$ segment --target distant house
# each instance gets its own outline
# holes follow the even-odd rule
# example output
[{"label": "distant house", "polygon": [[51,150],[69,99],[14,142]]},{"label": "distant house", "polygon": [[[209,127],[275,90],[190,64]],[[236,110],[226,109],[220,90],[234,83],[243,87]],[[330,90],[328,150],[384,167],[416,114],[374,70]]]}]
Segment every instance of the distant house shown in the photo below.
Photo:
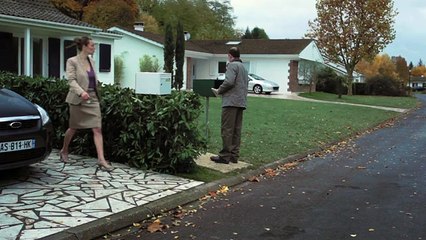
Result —
[{"label": "distant house", "polygon": [[413,90],[418,91],[422,91],[426,89],[426,77],[422,76],[411,76],[408,83],[408,86],[412,88]]},{"label": "distant house", "polygon": [[[332,62],[326,58],[324,63],[325,65],[326,66],[334,70],[338,75],[343,76],[347,76],[347,72],[344,66],[340,64],[335,64],[337,63]],[[362,74],[356,71],[354,71],[353,74],[353,82],[357,83],[361,83],[365,82],[365,76]]]},{"label": "distant house", "polygon": [[197,40],[189,41],[190,45],[186,46],[187,70],[187,87],[191,88],[193,79],[217,78],[221,74],[225,73],[226,69],[227,53],[230,47],[235,46],[239,47],[241,54],[241,58],[245,66],[249,73],[253,73],[275,82],[279,84],[281,93],[287,93],[305,91],[307,86],[300,81],[299,63],[310,62],[322,64],[323,59],[314,41],[310,39],[275,39],[271,40],[263,39],[243,39],[234,41],[224,40]]},{"label": "distant house", "polygon": [[139,60],[145,55],[149,55],[152,59],[156,58],[162,71],[164,63],[164,48],[163,44],[164,40],[164,36],[143,31],[143,25],[136,23],[133,29],[129,29],[117,27],[113,27],[107,30],[121,34],[122,38],[116,41],[114,45],[114,56],[122,59],[124,64],[123,75],[121,81],[121,86],[124,87],[135,88],[135,80],[136,72],[139,72]]},{"label": "distant house", "polygon": [[93,38],[96,44],[96,51],[93,57],[97,63],[97,70],[100,80],[105,83],[112,83],[114,79],[114,68],[112,55],[114,40],[122,37],[116,33],[106,32],[95,26],[71,18],[63,14],[58,10],[47,0],[2,0],[0,4],[0,71],[8,71],[22,75],[51,77],[62,78],[65,76],[65,67],[66,59],[76,54],[76,48],[72,46],[72,42],[75,37],[84,36],[89,36]]},{"label": "distant house", "polygon": [[[185,45],[184,84],[184,88],[188,89],[192,89],[194,79],[215,79],[225,72],[226,68],[227,54],[230,47],[237,46],[241,49],[241,57],[247,69],[250,73],[254,73],[279,84],[281,93],[297,92],[303,91],[305,86],[299,80],[299,62],[315,62],[320,64],[324,63],[322,57],[314,41],[309,39],[275,40],[244,39],[232,41],[226,40],[186,40]],[[111,28],[108,30],[121,34],[123,38],[115,42],[115,56],[121,57],[124,61],[124,74],[122,86],[127,87],[135,87],[135,76],[139,69],[139,59],[145,54],[157,58],[162,68],[164,61],[163,57],[164,41],[164,36],[159,35],[146,32],[136,26],[136,29]]]}]

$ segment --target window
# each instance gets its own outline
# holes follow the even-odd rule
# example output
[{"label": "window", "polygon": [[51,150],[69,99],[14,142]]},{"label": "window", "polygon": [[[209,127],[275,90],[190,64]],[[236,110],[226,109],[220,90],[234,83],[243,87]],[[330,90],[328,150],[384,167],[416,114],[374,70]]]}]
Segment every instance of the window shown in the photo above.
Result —
[{"label": "window", "polygon": [[2,32],[0,32],[0,46],[2,46],[0,49],[0,71],[10,71],[8,72],[18,73],[18,45],[17,38],[14,38],[12,33]]},{"label": "window", "polygon": [[48,41],[48,75],[49,77],[53,77],[60,78],[60,39],[54,38],[49,38]]},{"label": "window", "polygon": [[33,50],[33,76],[42,76],[43,72],[42,73],[43,63],[43,41],[44,40],[35,38],[34,37],[32,46]]},{"label": "window", "polygon": [[99,47],[99,53],[100,51],[99,58],[99,72],[110,72],[111,70],[111,45],[107,44],[100,44]]},{"label": "window", "polygon": [[77,48],[75,44],[74,45],[74,41],[70,40],[65,40],[64,43],[64,70],[66,70],[66,62],[68,59],[69,58],[75,56],[77,53]]},{"label": "window", "polygon": [[220,73],[224,73],[226,72],[226,68],[227,62],[219,62],[218,65],[218,71],[219,75]]}]

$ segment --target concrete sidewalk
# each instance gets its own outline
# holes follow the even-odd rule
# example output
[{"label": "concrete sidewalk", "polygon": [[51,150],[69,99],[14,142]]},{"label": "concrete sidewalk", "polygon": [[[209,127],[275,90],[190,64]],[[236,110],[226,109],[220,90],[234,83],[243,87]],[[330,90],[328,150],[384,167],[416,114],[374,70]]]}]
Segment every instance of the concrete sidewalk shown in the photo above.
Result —
[{"label": "concrete sidewalk", "polygon": [[[47,160],[26,168],[1,172],[0,176],[0,239],[39,239],[45,237],[52,239],[90,239],[96,234],[102,234],[99,228],[91,228],[87,230],[85,226],[104,225],[105,221],[109,221],[115,225],[123,218],[136,213],[139,220],[155,212],[151,204],[167,197],[198,186],[204,183],[174,176],[135,169],[122,164],[113,164],[117,168],[110,172],[101,171],[96,166],[96,159],[80,156],[70,155],[71,162],[65,164],[59,161],[58,152],[54,151]],[[113,229],[102,226],[105,233]]]}]

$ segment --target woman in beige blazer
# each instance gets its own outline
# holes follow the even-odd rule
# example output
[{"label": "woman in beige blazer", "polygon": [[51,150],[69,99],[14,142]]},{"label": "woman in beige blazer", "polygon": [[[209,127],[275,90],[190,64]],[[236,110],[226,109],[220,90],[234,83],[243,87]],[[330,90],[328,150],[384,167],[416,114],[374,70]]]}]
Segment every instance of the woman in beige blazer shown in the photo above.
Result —
[{"label": "woman in beige blazer", "polygon": [[69,145],[74,135],[78,129],[92,129],[93,135],[98,157],[98,165],[101,170],[111,171],[114,168],[105,160],[103,147],[102,124],[102,120],[99,101],[99,93],[98,88],[99,82],[95,70],[94,62],[90,56],[95,52],[95,45],[92,39],[88,37],[81,37],[74,40],[79,52],[76,56],[69,58],[66,65],[66,71],[69,87],[69,91],[65,100],[69,105],[69,110],[70,116],[69,123],[69,127],[66,131],[62,148],[59,153],[61,161],[68,162]]}]

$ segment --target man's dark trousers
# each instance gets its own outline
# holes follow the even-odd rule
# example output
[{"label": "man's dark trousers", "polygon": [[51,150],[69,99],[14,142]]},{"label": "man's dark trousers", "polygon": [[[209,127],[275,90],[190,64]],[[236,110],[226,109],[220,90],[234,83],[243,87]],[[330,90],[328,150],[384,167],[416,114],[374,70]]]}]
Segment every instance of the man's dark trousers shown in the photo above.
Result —
[{"label": "man's dark trousers", "polygon": [[219,154],[220,157],[227,161],[234,162],[238,162],[240,148],[241,138],[242,123],[243,115],[244,108],[236,107],[222,107],[221,126],[221,134],[223,145],[223,147]]}]

